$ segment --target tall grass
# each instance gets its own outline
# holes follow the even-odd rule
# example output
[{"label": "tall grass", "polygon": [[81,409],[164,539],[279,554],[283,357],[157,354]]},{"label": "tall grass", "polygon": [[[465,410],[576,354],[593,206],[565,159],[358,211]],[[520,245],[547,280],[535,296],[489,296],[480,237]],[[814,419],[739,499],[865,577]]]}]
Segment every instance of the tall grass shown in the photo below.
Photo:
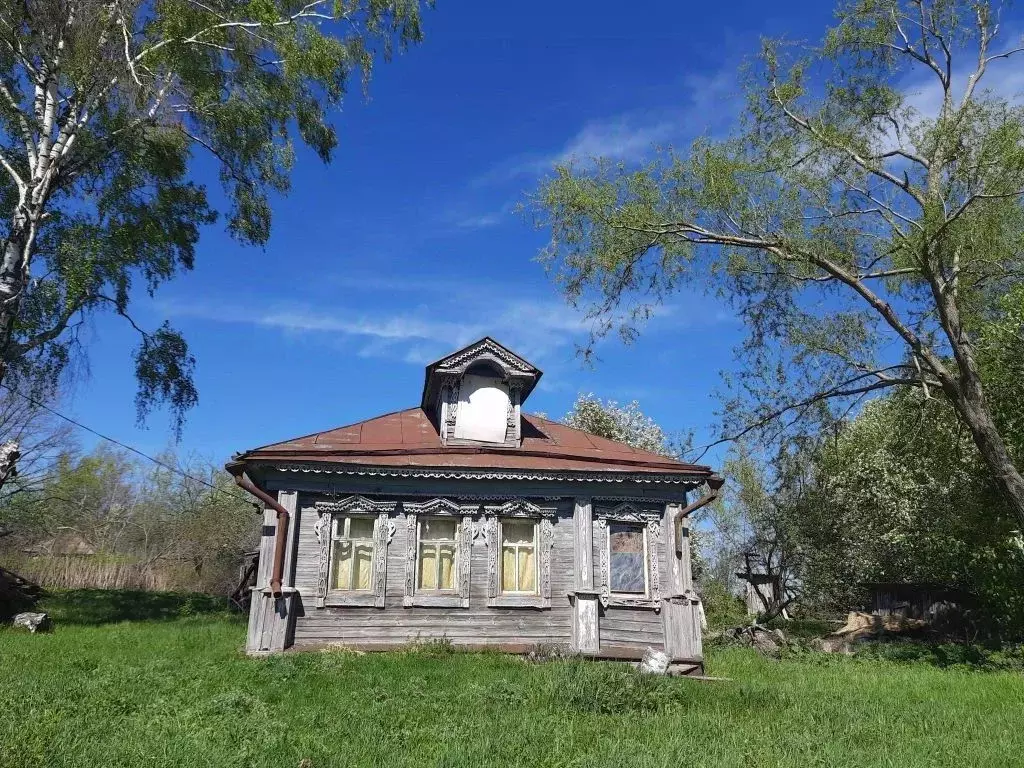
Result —
[{"label": "tall grass", "polygon": [[187,568],[173,565],[152,565],[99,556],[54,556],[40,555],[9,559],[9,568],[24,577],[42,586],[60,589],[75,589],[84,588],[168,591],[186,588],[188,579]]},{"label": "tall grass", "polygon": [[56,618],[56,632],[43,636],[0,632],[0,766],[238,766],[383,766],[672,766],[866,766],[933,767],[1016,766],[1024,753],[1024,677],[1010,673],[941,669],[931,665],[820,656],[772,662],[744,649],[711,649],[708,671],[732,682],[709,682],[641,677],[624,666],[572,660],[535,664],[497,654],[470,654],[427,647],[397,653],[360,655],[341,651],[298,653],[254,660],[243,656],[244,623],[196,596],[88,592],[70,593],[43,604]]}]

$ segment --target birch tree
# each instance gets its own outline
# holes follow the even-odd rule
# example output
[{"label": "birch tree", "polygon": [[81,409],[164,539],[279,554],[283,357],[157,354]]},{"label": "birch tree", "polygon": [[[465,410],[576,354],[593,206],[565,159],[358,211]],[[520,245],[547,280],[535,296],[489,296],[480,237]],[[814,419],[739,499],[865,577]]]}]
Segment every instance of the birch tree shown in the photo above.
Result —
[{"label": "birch tree", "polygon": [[642,169],[601,160],[559,166],[532,199],[538,221],[552,233],[545,257],[568,298],[585,305],[598,323],[595,338],[617,329],[629,338],[650,308],[687,283],[723,292],[736,306],[748,331],[723,421],[724,438],[769,430],[782,434],[804,416],[836,418],[882,390],[912,387],[949,402],[966,428],[1017,521],[1024,529],[1024,479],[992,407],[974,341],[979,323],[992,318],[1024,272],[1024,109],[991,85],[1020,65],[1021,42],[1008,39],[1000,25],[1000,5],[982,0],[856,0],[840,6],[837,23],[815,47],[769,41],[745,73],[747,106],[736,132],[727,140],[700,139],[687,154],[666,150]]},{"label": "birch tree", "polygon": [[[79,347],[77,331],[91,314],[106,310],[125,317],[141,338],[135,356],[140,420],[156,402],[168,404],[179,431],[184,413],[198,400],[192,377],[194,360],[183,337],[168,325],[146,330],[130,317],[129,299],[137,283],[150,291],[192,265],[200,232],[222,213],[229,233],[244,243],[266,244],[271,226],[270,196],[287,192],[297,139],[327,162],[339,141],[330,119],[354,73],[368,78],[374,58],[421,39],[418,0],[17,0],[0,4],[0,383],[13,376],[50,386]],[[224,205],[214,205],[207,193],[200,159],[222,184]]]}]

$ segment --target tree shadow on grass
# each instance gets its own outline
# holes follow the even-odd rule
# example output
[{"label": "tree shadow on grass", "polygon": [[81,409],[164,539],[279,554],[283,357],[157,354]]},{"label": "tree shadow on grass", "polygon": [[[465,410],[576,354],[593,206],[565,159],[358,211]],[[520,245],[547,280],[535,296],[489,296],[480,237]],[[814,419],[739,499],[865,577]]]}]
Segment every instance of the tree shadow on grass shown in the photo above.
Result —
[{"label": "tree shadow on grass", "polygon": [[75,589],[71,590],[48,590],[38,608],[49,613],[57,624],[92,626],[125,621],[141,621],[170,620],[205,614],[226,614],[228,610],[227,601],[222,597],[197,593],[151,592],[126,590]]}]

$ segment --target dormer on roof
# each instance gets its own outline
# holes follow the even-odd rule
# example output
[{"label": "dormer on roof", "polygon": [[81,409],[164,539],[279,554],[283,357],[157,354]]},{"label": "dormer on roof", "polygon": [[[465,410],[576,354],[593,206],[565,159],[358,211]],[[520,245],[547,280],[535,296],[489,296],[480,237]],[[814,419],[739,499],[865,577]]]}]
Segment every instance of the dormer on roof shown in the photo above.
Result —
[{"label": "dormer on roof", "polygon": [[489,337],[486,337],[427,366],[421,405],[424,411],[435,418],[443,445],[481,445],[517,447],[521,439],[521,406],[543,374],[539,369]]}]

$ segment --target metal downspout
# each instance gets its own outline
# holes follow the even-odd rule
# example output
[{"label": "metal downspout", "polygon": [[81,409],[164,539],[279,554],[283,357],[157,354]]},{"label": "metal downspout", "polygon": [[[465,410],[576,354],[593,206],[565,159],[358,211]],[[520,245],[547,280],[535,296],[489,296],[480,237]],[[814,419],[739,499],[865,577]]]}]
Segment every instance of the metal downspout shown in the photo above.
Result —
[{"label": "metal downspout", "polygon": [[269,585],[273,597],[278,598],[283,595],[283,577],[285,553],[290,517],[289,511],[282,506],[270,495],[261,489],[244,475],[244,465],[240,463],[229,463],[226,467],[227,471],[232,474],[237,485],[241,488],[259,499],[276,512],[277,518],[273,559],[272,573]]},{"label": "metal downspout", "polygon": [[[717,475],[712,475],[707,478],[706,482],[710,489],[710,493],[696,500],[680,510],[673,515],[673,530],[678,530],[678,526],[681,520],[692,513],[715,500],[720,494],[721,489],[725,483],[724,478]],[[677,554],[681,554],[682,550],[682,545],[680,537],[675,536]]]}]

